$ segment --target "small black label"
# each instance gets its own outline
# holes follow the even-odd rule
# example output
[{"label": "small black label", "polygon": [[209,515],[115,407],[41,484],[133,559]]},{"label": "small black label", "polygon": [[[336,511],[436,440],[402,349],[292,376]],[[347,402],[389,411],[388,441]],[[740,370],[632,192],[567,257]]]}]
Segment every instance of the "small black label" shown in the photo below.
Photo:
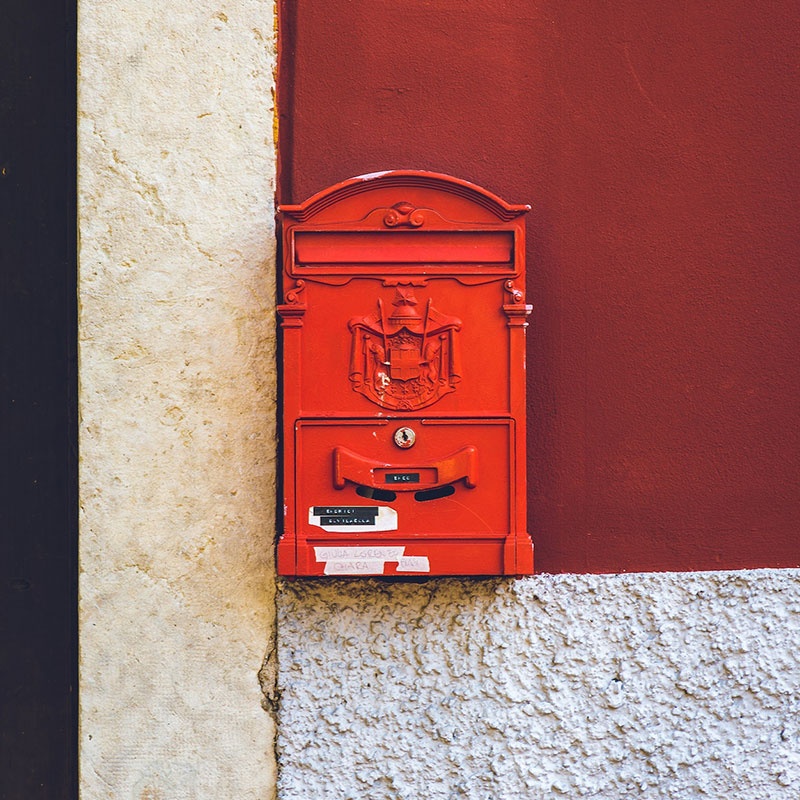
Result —
[{"label": "small black label", "polygon": [[325,515],[320,517],[320,524],[332,526],[361,526],[374,526],[376,523],[376,518],[368,515],[355,515],[345,515],[329,516]]},{"label": "small black label", "polygon": [[[372,522],[367,524],[372,524],[379,511],[379,507],[366,507],[354,506],[338,507],[332,506],[316,507],[313,507],[313,516],[329,517],[332,516],[353,517],[355,516],[372,518]],[[348,523],[351,524],[364,524],[362,523]],[[337,523],[328,523],[331,524],[339,524]]]},{"label": "small black label", "polygon": [[408,472],[406,473],[387,473],[385,477],[385,483],[419,483],[421,474]]}]

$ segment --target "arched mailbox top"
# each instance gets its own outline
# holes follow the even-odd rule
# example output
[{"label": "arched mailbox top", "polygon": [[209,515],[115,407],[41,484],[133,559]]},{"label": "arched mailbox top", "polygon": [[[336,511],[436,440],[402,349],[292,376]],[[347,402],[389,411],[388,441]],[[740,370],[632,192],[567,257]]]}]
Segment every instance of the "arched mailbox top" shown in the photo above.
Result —
[{"label": "arched mailbox top", "polygon": [[393,170],[350,178],[319,192],[300,205],[281,205],[286,275],[323,281],[329,278],[359,275],[382,279],[387,275],[445,275],[472,276],[471,280],[514,278],[520,274],[524,248],[524,222],[521,218],[531,207],[527,205],[511,205],[489,191],[467,181],[443,174],[417,170]]},{"label": "arched mailbox top", "polygon": [[457,214],[462,217],[465,208],[464,201],[473,206],[480,217],[480,210],[489,212],[501,222],[509,222],[530,210],[531,206],[510,204],[490,191],[473,183],[441,173],[417,170],[390,170],[353,177],[320,191],[302,203],[294,205],[281,205],[278,210],[284,215],[302,223],[309,221],[336,206],[344,204],[360,195],[381,193],[381,190],[408,191],[410,208],[405,220],[400,212],[397,224],[414,226],[413,201],[421,197],[430,199],[439,194],[445,200],[444,205],[436,210],[447,216],[447,196],[463,201],[457,204]]}]

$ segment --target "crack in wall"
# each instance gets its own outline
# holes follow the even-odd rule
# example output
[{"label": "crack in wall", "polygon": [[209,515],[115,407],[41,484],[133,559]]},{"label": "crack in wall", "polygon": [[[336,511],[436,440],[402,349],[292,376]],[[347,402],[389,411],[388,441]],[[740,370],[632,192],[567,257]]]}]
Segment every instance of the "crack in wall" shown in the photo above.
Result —
[{"label": "crack in wall", "polygon": [[266,652],[261,667],[258,672],[258,678],[262,693],[262,708],[270,714],[278,714],[280,703],[280,692],[277,686],[278,664],[277,637],[273,635]]}]

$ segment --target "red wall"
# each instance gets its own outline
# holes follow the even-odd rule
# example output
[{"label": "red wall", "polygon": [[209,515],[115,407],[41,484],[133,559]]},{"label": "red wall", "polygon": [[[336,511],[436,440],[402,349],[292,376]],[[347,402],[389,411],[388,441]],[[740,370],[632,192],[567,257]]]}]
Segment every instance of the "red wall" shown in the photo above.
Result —
[{"label": "red wall", "polygon": [[530,202],[528,299],[535,307],[529,331],[529,512],[538,572],[688,570],[800,565],[798,400],[800,396],[798,286],[796,20],[790,0],[762,3],[739,0],[583,3],[519,0],[405,0],[285,0],[281,9],[280,116],[280,201],[298,202],[327,185],[357,174],[393,168],[418,168],[445,172],[481,184],[513,203]]}]

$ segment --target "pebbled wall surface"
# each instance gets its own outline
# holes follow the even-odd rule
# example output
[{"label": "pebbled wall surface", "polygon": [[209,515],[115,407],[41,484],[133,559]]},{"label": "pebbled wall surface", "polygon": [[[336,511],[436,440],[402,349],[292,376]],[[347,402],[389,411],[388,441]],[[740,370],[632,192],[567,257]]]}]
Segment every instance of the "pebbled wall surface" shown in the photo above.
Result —
[{"label": "pebbled wall surface", "polygon": [[274,719],[269,712],[273,664],[260,671],[274,631],[273,541],[275,456],[274,271],[273,4],[260,0],[171,3],[157,0],[81,0],[79,12],[80,366],[81,527],[80,532],[80,767],[82,800],[264,800],[274,795]]},{"label": "pebbled wall surface", "polygon": [[279,797],[285,800],[451,800],[540,800],[568,798],[642,798],[754,800],[796,800],[800,795],[800,570],[740,572],[538,576],[521,580],[436,580],[420,583],[395,583],[372,580],[295,581],[279,583]]}]

